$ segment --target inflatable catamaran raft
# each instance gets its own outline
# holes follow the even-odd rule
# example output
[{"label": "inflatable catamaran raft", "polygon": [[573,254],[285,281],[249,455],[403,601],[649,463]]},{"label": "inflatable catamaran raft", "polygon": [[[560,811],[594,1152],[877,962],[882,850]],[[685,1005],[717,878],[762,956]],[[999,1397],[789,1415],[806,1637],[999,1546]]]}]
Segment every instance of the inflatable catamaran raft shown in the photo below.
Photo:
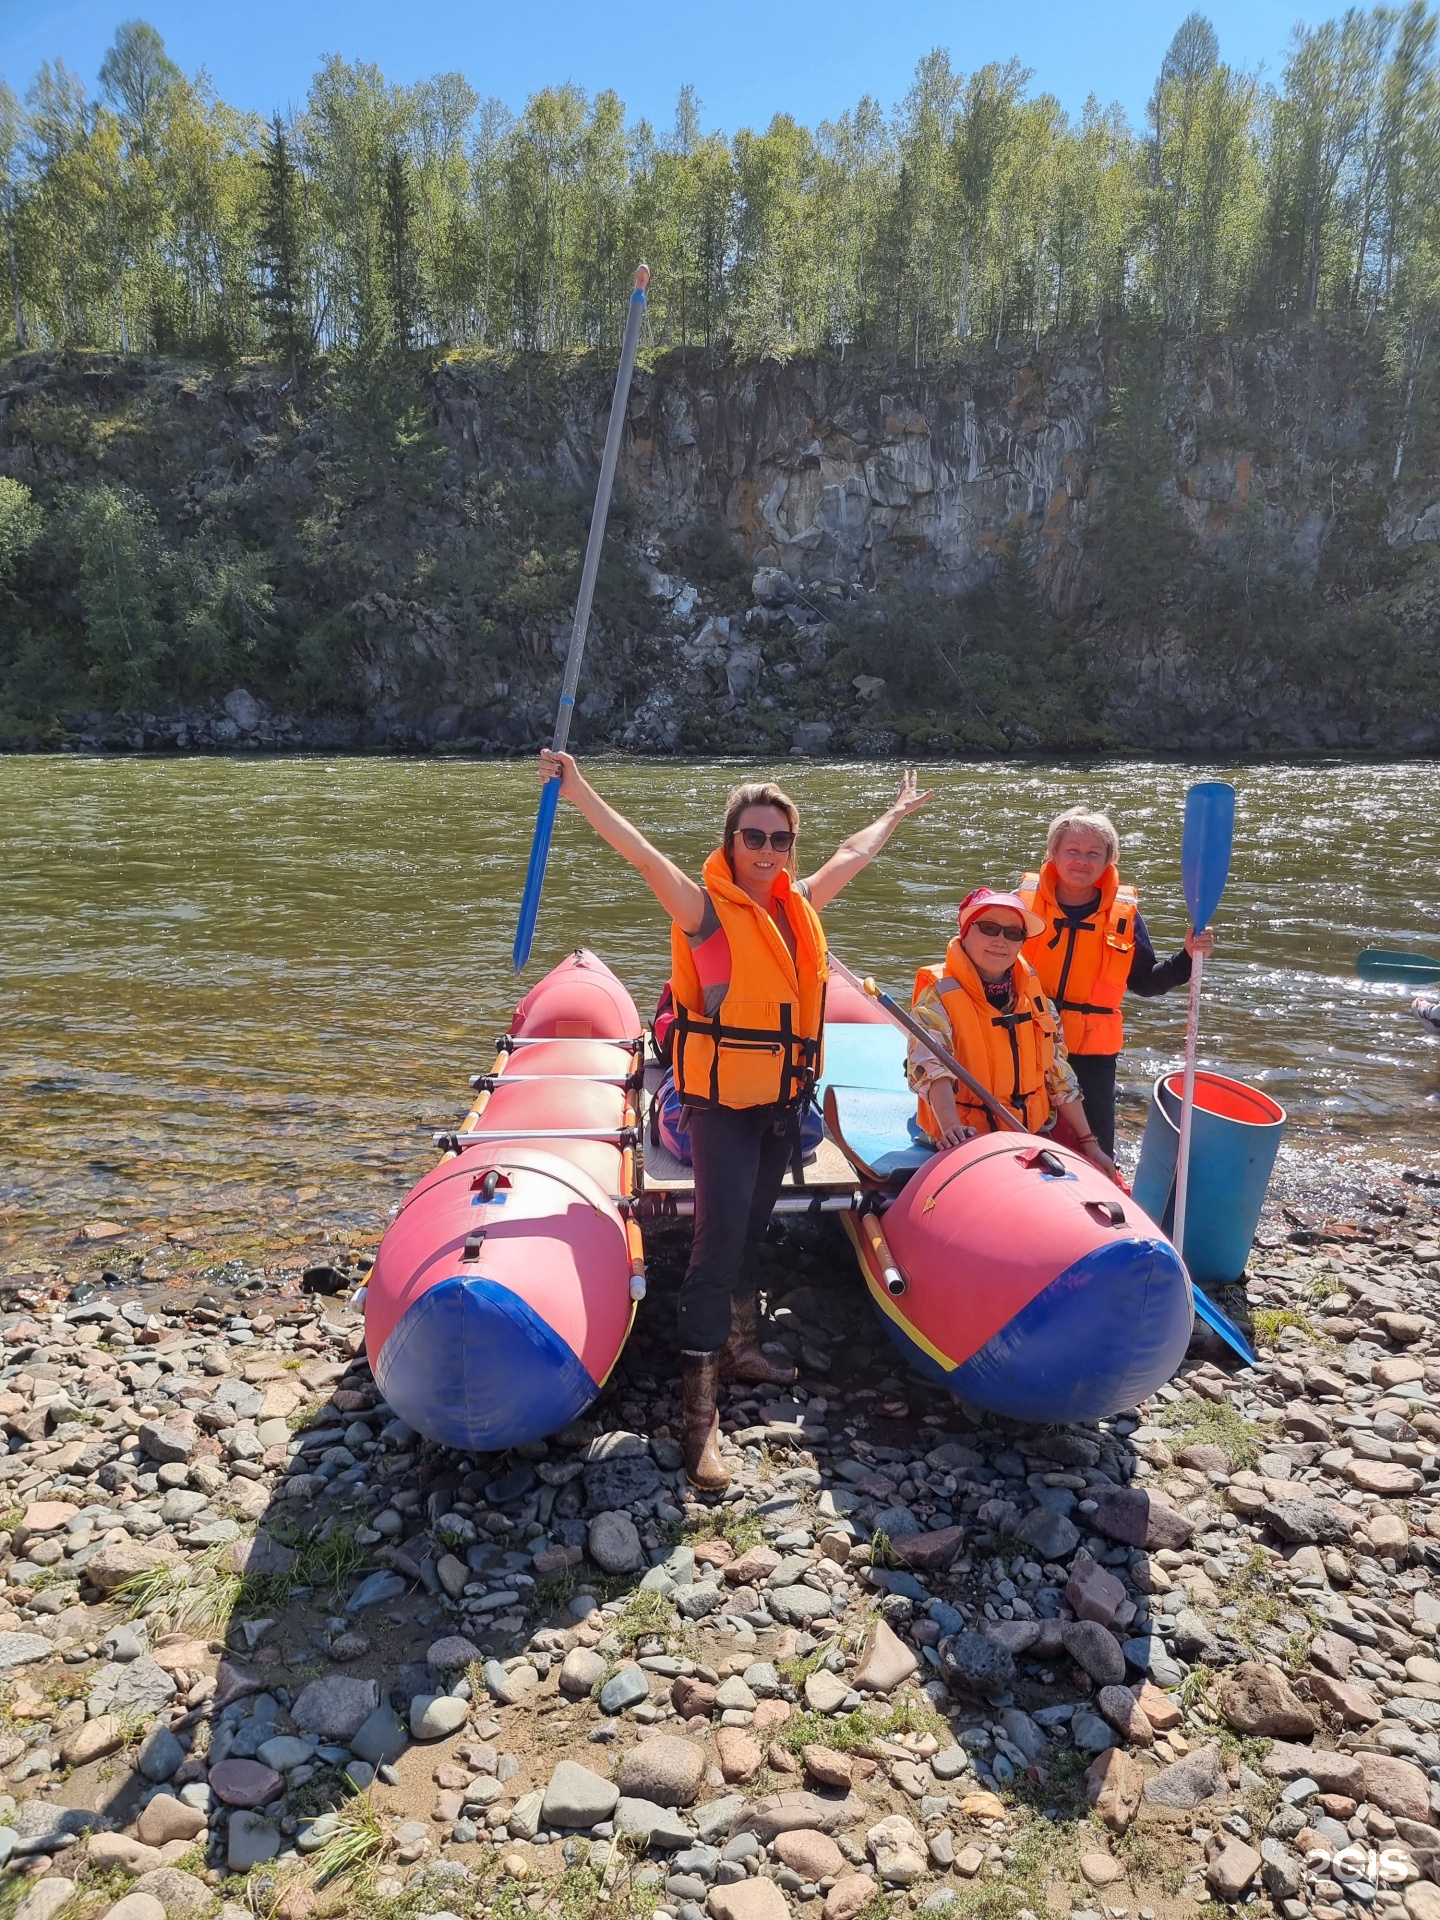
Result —
[{"label": "inflatable catamaran raft", "polygon": [[[584,949],[562,962],[523,998],[461,1128],[438,1139],[444,1156],[403,1201],[381,1243],[365,1297],[366,1345],[377,1382],[394,1412],[427,1438],[466,1450],[493,1451],[539,1439],[579,1417],[599,1393],[620,1355],[644,1287],[643,1224],[691,1210],[690,1171],[646,1139],[647,1103],[661,1070],[646,1063],[643,1020],[619,978]],[[798,1186],[788,1175],[779,1211],[838,1210],[855,1247],[864,1281],[889,1335],[912,1366],[979,1408],[1021,1420],[1091,1421],[1144,1398],[1173,1374],[1190,1339],[1194,1306],[1184,1267],[1158,1225],[1082,1157],[1029,1135],[989,1135],[936,1154],[917,1135],[904,1069],[905,1039],[854,986],[831,980],[820,1088],[827,1133]]]}]

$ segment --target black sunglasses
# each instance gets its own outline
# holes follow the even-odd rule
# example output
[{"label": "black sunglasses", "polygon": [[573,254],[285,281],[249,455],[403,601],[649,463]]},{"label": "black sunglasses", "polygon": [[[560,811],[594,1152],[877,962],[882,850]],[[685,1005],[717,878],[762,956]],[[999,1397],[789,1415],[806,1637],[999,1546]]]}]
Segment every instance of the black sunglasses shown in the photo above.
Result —
[{"label": "black sunglasses", "polygon": [[1023,944],[1027,937],[1026,928],[1007,924],[978,920],[972,924],[982,937],[990,939],[1003,939],[1016,945]]},{"label": "black sunglasses", "polygon": [[757,852],[763,849],[768,842],[771,848],[778,853],[786,853],[793,847],[796,836],[793,830],[780,830],[769,833],[756,828],[740,828],[737,834],[748,850]]}]

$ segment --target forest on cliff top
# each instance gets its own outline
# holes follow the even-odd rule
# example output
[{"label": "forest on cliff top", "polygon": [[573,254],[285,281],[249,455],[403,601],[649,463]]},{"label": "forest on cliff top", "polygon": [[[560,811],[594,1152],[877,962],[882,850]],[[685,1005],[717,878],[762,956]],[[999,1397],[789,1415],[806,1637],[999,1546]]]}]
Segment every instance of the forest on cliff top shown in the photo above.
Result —
[{"label": "forest on cliff top", "polygon": [[[569,478],[555,470],[570,386],[607,378],[637,258],[654,270],[642,366],[689,381],[697,407],[789,363],[838,364],[877,394],[901,378],[963,385],[976,367],[1011,369],[1017,406],[1068,357],[1101,365],[1109,396],[1080,457],[1094,477],[1082,605],[1052,619],[1029,576],[1045,503],[1024,505],[993,536],[993,578],[959,617],[917,560],[846,644],[862,665],[907,652],[910,706],[943,715],[955,740],[1024,738],[1045,687],[1087,687],[1083,741],[1121,738],[1101,713],[1110,663],[1125,646],[1190,650],[1167,739],[1227,673],[1428,714],[1436,644],[1428,590],[1394,601],[1431,535],[1397,553],[1388,528],[1394,500],[1440,471],[1440,73],[1436,18],[1419,0],[1296,30],[1276,84],[1226,64],[1209,21],[1192,13],[1173,38],[1140,129],[1094,99],[1073,119],[1015,61],[962,74],[936,49],[893,111],[870,99],[812,130],[781,114],[763,131],[705,132],[695,91],[683,90],[671,130],[629,120],[615,95],[549,87],[514,115],[452,73],[402,88],[365,63],[326,62],[300,111],[265,122],[219,101],[205,75],[184,76],[145,22],[123,25],[100,70],[98,98],[59,62],[43,65],[22,99],[0,90],[0,653],[0,719],[42,735],[62,708],[134,709],[213,699],[242,679],[291,713],[366,709],[362,669],[377,596],[457,627],[480,662],[468,677],[544,696],[549,640],[573,597],[586,506],[583,450]],[[1313,420],[1199,420],[1166,365],[1217,340],[1290,381],[1320,340],[1339,342],[1354,383],[1311,393]],[[520,387],[504,444],[460,449],[442,433],[435,396],[448,364]],[[732,516],[698,521],[667,564],[738,594],[754,544]],[[598,610],[613,647],[659,628],[630,545],[616,547]],[[1177,451],[1229,463],[1240,491],[1199,543],[1177,489]],[[958,627],[986,636],[959,672]],[[1311,448],[1333,439],[1328,477]],[[1293,535],[1318,525],[1306,561]]]},{"label": "forest on cliff top", "polygon": [[1403,382],[1415,380],[1440,300],[1440,92],[1434,15],[1414,0],[1296,29],[1277,84],[1225,64],[1211,23],[1191,13],[1168,48],[1141,129],[1093,97],[1077,120],[1031,85],[1020,59],[963,74],[939,48],[920,61],[909,93],[891,112],[872,97],[812,130],[779,113],[763,131],[705,132],[695,90],[684,89],[670,130],[631,120],[614,93],[547,87],[516,116],[451,72],[410,87],[390,84],[375,66],[330,59],[314,77],[304,109],[265,123],[218,100],[206,75],[184,76],[145,22],[123,25],[101,69],[98,100],[62,62],[45,63],[22,100],[0,83],[0,216],[5,236],[9,344],[231,358],[268,348],[296,361],[381,344],[561,351],[615,346],[634,263],[654,268],[650,345],[760,356],[856,348],[929,363],[976,339],[1041,341],[1129,315],[1192,331],[1287,315],[1344,314],[1383,330]]}]

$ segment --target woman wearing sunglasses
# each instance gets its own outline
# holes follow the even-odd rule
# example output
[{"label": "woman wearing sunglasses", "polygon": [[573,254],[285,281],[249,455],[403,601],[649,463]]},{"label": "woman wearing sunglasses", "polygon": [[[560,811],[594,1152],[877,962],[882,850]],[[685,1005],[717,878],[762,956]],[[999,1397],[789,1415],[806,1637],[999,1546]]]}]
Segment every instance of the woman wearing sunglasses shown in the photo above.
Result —
[{"label": "woman wearing sunglasses", "polygon": [[[916,1019],[1032,1133],[1052,1132],[1114,1178],[1115,1168],[1087,1121],[1078,1083],[1068,1062],[1057,1015],[1021,948],[1044,924],[1017,894],[978,888],[959,903],[959,935],[950,941],[943,968],[922,968],[916,978],[913,1007]],[[919,1097],[919,1126],[938,1147],[954,1146],[996,1126],[985,1106],[916,1040],[911,1040],[908,1063],[909,1082]]]},{"label": "woman wearing sunglasses", "polygon": [[754,1287],[740,1284],[747,1253],[763,1233],[798,1145],[799,1112],[819,1073],[827,966],[819,914],[882,849],[899,822],[929,800],[908,772],[890,809],[853,835],[808,880],[795,877],[799,813],[793,801],[774,783],[746,783],[729,795],[720,845],[707,858],[699,884],[680,870],[590,786],[569,754],[541,751],[540,780],[554,780],[601,837],[639,871],[671,919],[671,980],[675,1006],[674,1079],[688,1116],[695,1189],[694,1243],[680,1296],[678,1320],[683,1382],[682,1446],[688,1479],[700,1490],[723,1491],[730,1478],[719,1453],[718,1390],[722,1377],[788,1385],[795,1372],[772,1365],[761,1349]]}]

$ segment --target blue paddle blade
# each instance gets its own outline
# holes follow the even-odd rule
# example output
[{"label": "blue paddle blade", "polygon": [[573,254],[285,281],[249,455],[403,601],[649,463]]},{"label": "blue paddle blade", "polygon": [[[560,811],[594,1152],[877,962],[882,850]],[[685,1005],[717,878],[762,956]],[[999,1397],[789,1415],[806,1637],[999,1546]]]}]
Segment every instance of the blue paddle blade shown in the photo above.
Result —
[{"label": "blue paddle blade", "polygon": [[1255,1366],[1256,1358],[1241,1329],[1228,1315],[1197,1286],[1191,1285],[1196,1315],[1227,1343],[1247,1365]]},{"label": "blue paddle blade", "polygon": [[1235,789],[1225,782],[1203,782],[1192,786],[1187,794],[1181,856],[1182,884],[1193,927],[1197,932],[1207,927],[1218,905],[1228,877],[1232,849],[1235,803]]},{"label": "blue paddle blade", "polygon": [[1371,948],[1363,950],[1356,958],[1356,972],[1361,979],[1420,984],[1440,981],[1440,959],[1401,951]]},{"label": "blue paddle blade", "polygon": [[560,794],[560,780],[550,780],[542,788],[512,956],[515,973],[520,973],[528,962],[531,951]]}]

